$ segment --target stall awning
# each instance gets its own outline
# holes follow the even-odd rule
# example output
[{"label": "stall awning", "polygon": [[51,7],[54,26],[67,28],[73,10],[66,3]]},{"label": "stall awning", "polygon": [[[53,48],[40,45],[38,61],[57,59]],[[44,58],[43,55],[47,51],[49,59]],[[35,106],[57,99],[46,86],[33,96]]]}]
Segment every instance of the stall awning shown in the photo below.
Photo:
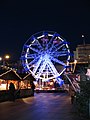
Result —
[{"label": "stall awning", "polygon": [[16,71],[12,69],[10,69],[5,72],[1,74],[0,75],[0,79],[9,80],[21,80],[22,78],[18,75]]}]

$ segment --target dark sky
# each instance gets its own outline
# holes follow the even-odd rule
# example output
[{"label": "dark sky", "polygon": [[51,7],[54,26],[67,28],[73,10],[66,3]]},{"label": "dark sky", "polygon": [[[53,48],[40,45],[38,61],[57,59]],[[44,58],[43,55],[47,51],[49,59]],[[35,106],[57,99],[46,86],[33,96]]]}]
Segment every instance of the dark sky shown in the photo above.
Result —
[{"label": "dark sky", "polygon": [[70,47],[71,51],[76,49],[77,44],[82,44],[83,42],[83,40],[81,36],[83,33],[85,36],[85,41],[86,43],[90,43],[90,1],[88,0],[2,0],[2,2],[0,2],[0,55],[2,55],[2,56],[7,53],[10,54],[12,59],[19,59],[20,58],[22,49],[24,44],[30,36],[37,32],[45,30],[58,32],[61,36],[63,36],[69,43],[70,41]]}]

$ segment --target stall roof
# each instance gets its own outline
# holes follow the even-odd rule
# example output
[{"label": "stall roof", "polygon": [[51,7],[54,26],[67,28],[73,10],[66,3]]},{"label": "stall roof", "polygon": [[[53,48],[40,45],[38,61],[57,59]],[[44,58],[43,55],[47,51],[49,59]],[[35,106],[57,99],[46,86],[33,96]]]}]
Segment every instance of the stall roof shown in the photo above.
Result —
[{"label": "stall roof", "polygon": [[9,80],[21,80],[22,78],[17,74],[15,70],[11,69],[10,69],[5,72],[1,74],[0,75],[0,79]]},{"label": "stall roof", "polygon": [[31,73],[28,73],[24,78],[23,76],[23,80],[25,80],[36,81],[34,77],[33,77]]}]

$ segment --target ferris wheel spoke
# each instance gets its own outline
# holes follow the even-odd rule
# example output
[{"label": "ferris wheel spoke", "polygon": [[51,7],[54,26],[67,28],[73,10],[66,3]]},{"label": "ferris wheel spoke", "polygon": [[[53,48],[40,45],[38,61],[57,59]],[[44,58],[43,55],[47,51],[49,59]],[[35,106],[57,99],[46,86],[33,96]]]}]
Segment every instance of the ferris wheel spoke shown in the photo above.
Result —
[{"label": "ferris wheel spoke", "polygon": [[54,75],[55,75],[55,71],[54,73],[53,68],[52,70],[49,64],[48,67],[48,68],[51,74]]},{"label": "ferris wheel spoke", "polygon": [[62,65],[62,66],[66,66],[67,65],[63,62],[57,59],[58,58],[51,57],[51,60]]},{"label": "ferris wheel spoke", "polygon": [[28,63],[28,67],[29,66],[36,63],[39,57],[36,58],[32,60],[32,61]]},{"label": "ferris wheel spoke", "polygon": [[39,50],[30,46],[29,47],[30,49],[37,53],[39,52]]},{"label": "ferris wheel spoke", "polygon": [[62,45],[57,48],[56,47],[53,51],[53,47],[50,51],[52,55],[53,53],[53,55],[57,53],[56,52],[62,48],[62,47],[66,45],[64,44],[62,44]]},{"label": "ferris wheel spoke", "polygon": [[52,45],[49,49],[50,53],[51,52],[56,49],[55,45],[53,43]]},{"label": "ferris wheel spoke", "polygon": [[63,52],[59,52],[51,54],[53,57],[66,56],[68,56],[70,54],[66,51],[61,51]]},{"label": "ferris wheel spoke", "polygon": [[33,35],[32,35],[31,39],[34,41],[32,41],[30,46],[36,46],[40,49],[42,49],[42,47],[40,43],[37,38]]},{"label": "ferris wheel spoke", "polygon": [[29,54],[24,58],[28,59],[32,59],[33,57],[33,59],[38,57],[38,55],[36,54]]},{"label": "ferris wheel spoke", "polygon": [[27,63],[22,67],[25,67],[23,68],[27,70],[26,71],[30,70],[33,66],[34,65],[30,65],[30,67]]},{"label": "ferris wheel spoke", "polygon": [[49,58],[48,62],[48,66],[49,65],[54,74],[55,75],[59,75],[55,67]]},{"label": "ferris wheel spoke", "polygon": [[67,43],[64,41],[60,41],[56,44],[55,45],[56,48],[61,45]]},{"label": "ferris wheel spoke", "polygon": [[50,38],[48,45],[47,43],[47,48],[49,49],[52,48],[48,46],[53,44],[52,43],[52,42],[56,34],[56,32],[52,35],[51,40]]},{"label": "ferris wheel spoke", "polygon": [[63,47],[64,46],[66,45],[64,44],[63,44],[57,48],[56,48],[55,52],[56,51]]},{"label": "ferris wheel spoke", "polygon": [[43,49],[42,45],[40,44],[39,40],[36,39],[36,43],[38,48],[41,49]]},{"label": "ferris wheel spoke", "polygon": [[39,67],[42,61],[42,55],[39,60],[37,62],[33,70],[34,75],[35,74]]},{"label": "ferris wheel spoke", "polygon": [[44,69],[45,71],[46,63],[43,62],[39,69],[39,73],[37,77],[40,77],[43,72]]},{"label": "ferris wheel spoke", "polygon": [[49,51],[53,51],[57,49],[57,47],[61,47],[59,46],[61,45],[65,42],[61,41],[59,43],[55,45],[54,42],[52,45],[50,49],[49,50]]}]

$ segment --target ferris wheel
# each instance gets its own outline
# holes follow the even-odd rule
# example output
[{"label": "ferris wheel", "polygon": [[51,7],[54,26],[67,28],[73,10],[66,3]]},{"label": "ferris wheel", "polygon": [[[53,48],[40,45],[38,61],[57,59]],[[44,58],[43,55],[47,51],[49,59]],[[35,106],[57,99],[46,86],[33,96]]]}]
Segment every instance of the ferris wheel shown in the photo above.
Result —
[{"label": "ferris wheel", "polygon": [[49,31],[42,31],[37,33],[36,33],[31,36],[26,42],[23,47],[22,53],[21,56],[22,63],[24,68],[26,72],[30,72],[36,80],[42,79],[40,80],[44,81],[47,81],[53,79],[60,80],[58,79],[66,69],[67,65],[68,66],[70,58],[70,52],[69,47],[65,39],[62,38],[57,32]]}]

